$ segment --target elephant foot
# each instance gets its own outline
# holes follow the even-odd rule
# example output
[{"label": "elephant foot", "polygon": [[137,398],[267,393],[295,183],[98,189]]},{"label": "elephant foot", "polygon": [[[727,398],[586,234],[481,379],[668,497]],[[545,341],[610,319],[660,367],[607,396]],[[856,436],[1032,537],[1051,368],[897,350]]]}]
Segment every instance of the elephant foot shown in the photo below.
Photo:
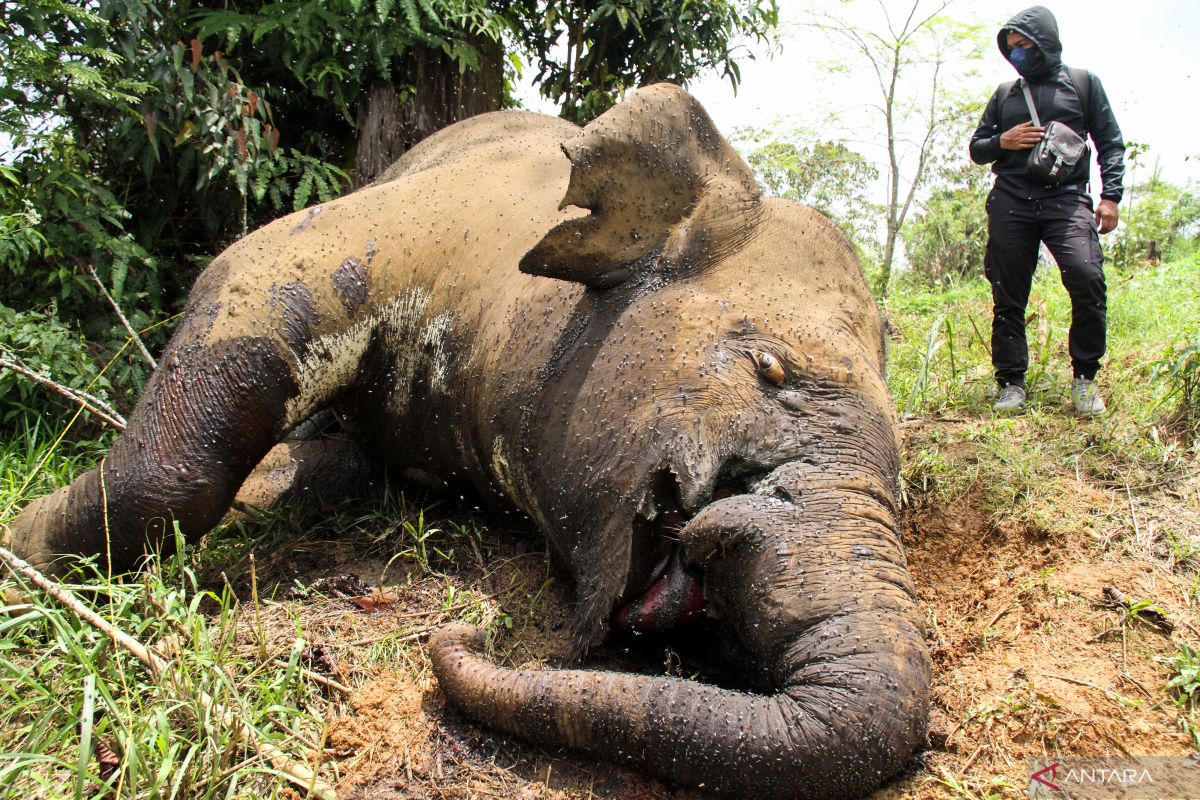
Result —
[{"label": "elephant foot", "polygon": [[59,571],[54,570],[53,563],[56,557],[65,553],[76,552],[62,533],[66,527],[66,508],[71,487],[63,487],[48,495],[37,498],[28,504],[11,523],[0,528],[0,544],[38,569],[57,575]]}]

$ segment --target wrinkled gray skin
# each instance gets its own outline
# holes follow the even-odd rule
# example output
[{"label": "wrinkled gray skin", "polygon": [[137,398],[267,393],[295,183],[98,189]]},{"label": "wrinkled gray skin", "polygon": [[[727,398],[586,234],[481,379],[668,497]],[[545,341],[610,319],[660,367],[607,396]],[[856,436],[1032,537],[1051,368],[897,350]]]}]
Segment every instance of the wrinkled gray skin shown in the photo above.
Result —
[{"label": "wrinkled gray skin", "polygon": [[[489,114],[453,126],[413,149],[378,183],[326,205],[273,223],[231,247],[198,279],[187,315],[104,468],[27,507],[11,526],[12,547],[40,564],[63,552],[106,553],[122,569],[160,539],[170,517],[194,540],[218,520],[245,479],[287,432],[322,408],[337,408],[355,439],[376,457],[447,480],[461,480],[531,516],[577,589],[575,634],[581,652],[602,638],[613,620],[636,627],[663,628],[683,619],[700,586],[708,607],[756,664],[755,695],[673,678],[570,670],[517,671],[490,664],[473,629],[450,625],[430,643],[436,674],[454,705],[484,723],[551,746],[566,745],[639,767],[672,783],[745,798],[837,797],[864,794],[896,772],[923,741],[930,679],[921,618],[896,530],[897,424],[882,378],[882,328],[852,251],[830,222],[804,206],[760,197],[752,176],[692,98],[673,86],[644,88],[582,130],[560,120],[524,113]],[[277,450],[258,472],[328,485],[320,470],[346,461]]]}]

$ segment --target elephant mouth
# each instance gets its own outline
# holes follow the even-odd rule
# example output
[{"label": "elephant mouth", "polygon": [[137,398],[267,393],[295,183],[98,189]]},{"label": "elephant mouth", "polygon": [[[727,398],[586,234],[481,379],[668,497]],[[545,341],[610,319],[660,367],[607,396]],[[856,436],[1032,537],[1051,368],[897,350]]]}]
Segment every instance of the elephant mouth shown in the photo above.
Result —
[{"label": "elephant mouth", "polygon": [[[657,557],[647,573],[645,558],[639,572],[635,563],[631,586],[640,587],[632,599],[619,604],[612,621],[619,628],[644,633],[661,633],[686,626],[704,616],[705,606],[702,569],[691,562],[679,541],[679,532],[686,523],[709,504],[731,496],[754,493],[777,468],[735,457],[722,464],[711,481],[712,490],[702,490],[693,494],[686,492],[675,469],[660,470],[651,482],[651,490],[645,512],[639,512],[635,518],[635,527]],[[690,512],[683,498],[689,494],[699,499]],[[791,498],[782,487],[777,487],[776,494],[791,503]]]}]

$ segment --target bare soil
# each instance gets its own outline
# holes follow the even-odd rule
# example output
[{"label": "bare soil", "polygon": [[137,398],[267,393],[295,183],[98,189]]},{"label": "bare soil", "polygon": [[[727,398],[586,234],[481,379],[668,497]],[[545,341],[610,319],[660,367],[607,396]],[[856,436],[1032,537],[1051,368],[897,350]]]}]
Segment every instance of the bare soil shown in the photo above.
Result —
[{"label": "bare soil", "polygon": [[[1192,738],[1178,723],[1182,713],[1164,687],[1170,673],[1163,659],[1200,641],[1200,620],[1192,572],[1164,551],[1154,531],[1163,525],[1200,541],[1200,507],[1195,482],[1139,496],[1065,472],[1052,492],[1060,524],[1038,528],[1000,511],[982,512],[978,485],[953,498],[910,497],[903,524],[909,562],[925,612],[935,678],[929,745],[879,797],[945,798],[1026,795],[1030,758],[1060,755],[1166,755],[1192,752]],[[703,795],[668,787],[630,771],[563,751],[548,751],[471,725],[445,706],[423,646],[429,630],[447,618],[465,618],[494,632],[497,657],[510,665],[538,667],[560,663],[569,651],[567,615],[571,592],[547,571],[545,552],[526,534],[489,530],[472,552],[426,573],[393,561],[383,584],[360,596],[278,602],[290,617],[299,617],[309,640],[336,654],[335,677],[356,687],[348,699],[331,692],[323,769],[346,798],[692,798]],[[301,584],[320,577],[352,574],[374,587],[387,560],[330,543],[308,567]],[[910,449],[954,423],[938,423],[905,429]],[[665,672],[686,669],[678,654],[664,647],[655,655]],[[1155,609],[1133,614],[1128,605],[1150,600]]]}]

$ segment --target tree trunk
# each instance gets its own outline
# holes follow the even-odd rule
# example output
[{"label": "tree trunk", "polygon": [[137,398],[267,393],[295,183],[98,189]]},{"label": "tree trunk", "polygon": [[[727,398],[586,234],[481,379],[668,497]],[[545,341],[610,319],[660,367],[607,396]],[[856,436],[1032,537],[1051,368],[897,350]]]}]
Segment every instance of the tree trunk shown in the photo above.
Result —
[{"label": "tree trunk", "polygon": [[480,35],[471,42],[480,54],[478,70],[461,71],[455,61],[441,51],[420,47],[412,48],[397,69],[393,80],[374,82],[358,105],[356,124],[358,133],[353,178],[354,187],[358,188],[371,182],[413,145],[441,128],[463,119],[500,108],[503,94],[503,50],[500,44]]}]

